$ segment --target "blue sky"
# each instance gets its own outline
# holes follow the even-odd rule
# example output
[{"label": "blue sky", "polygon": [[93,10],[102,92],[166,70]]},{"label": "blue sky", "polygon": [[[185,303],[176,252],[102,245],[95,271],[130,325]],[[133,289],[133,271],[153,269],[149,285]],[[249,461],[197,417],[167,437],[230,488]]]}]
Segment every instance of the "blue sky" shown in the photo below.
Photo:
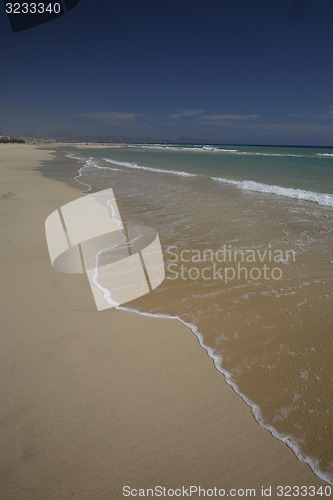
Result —
[{"label": "blue sky", "polygon": [[98,136],[109,135],[171,140],[187,138],[202,142],[307,145],[333,145],[333,1],[327,0],[173,0],[166,2],[151,0],[125,0],[114,2],[110,0],[81,0],[77,6],[63,17],[33,29],[11,34],[2,4],[0,28],[1,54],[0,130],[13,134],[46,135],[61,131]]}]

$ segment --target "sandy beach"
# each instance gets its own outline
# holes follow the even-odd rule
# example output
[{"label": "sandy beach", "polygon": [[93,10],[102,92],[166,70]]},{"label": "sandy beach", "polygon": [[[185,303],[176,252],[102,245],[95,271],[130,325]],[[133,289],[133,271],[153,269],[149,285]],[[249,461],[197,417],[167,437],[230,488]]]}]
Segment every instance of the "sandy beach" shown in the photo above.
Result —
[{"label": "sandy beach", "polygon": [[[227,495],[239,498],[246,495],[233,490],[256,489],[252,497],[263,498],[261,488],[272,487],[270,498],[279,498],[277,486],[328,485],[316,477],[307,465],[297,460],[292,451],[256,423],[249,409],[226,383],[190,330],[175,320],[150,318],[114,310],[97,313],[86,276],[82,275],[60,274],[53,271],[49,259],[44,230],[44,222],[48,215],[63,204],[79,197],[80,191],[62,182],[45,178],[36,169],[44,162],[52,162],[56,146],[10,145],[0,145],[1,186],[0,191],[1,242],[0,247],[2,265],[0,377],[1,412],[0,421],[1,450],[0,498],[4,500],[73,499],[122,499],[125,485],[135,489],[159,486],[176,489],[193,485],[208,489],[224,489]],[[194,493],[190,498],[205,498]]]}]

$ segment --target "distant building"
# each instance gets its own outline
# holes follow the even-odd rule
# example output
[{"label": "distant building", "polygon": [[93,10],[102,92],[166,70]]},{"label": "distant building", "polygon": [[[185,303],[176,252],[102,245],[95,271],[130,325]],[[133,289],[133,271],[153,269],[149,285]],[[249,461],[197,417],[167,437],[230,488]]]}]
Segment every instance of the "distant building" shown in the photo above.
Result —
[{"label": "distant building", "polygon": [[13,138],[10,137],[0,132],[0,143],[25,143],[25,141],[23,139]]},{"label": "distant building", "polygon": [[5,135],[1,133],[0,134],[0,143],[9,143],[10,141],[10,137]]}]

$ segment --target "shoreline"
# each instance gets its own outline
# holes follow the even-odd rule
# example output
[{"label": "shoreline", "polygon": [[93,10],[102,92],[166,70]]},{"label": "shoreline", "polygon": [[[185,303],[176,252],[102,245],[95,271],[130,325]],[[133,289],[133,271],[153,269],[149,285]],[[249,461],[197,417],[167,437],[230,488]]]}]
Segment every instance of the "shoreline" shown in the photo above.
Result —
[{"label": "shoreline", "polygon": [[[247,395],[243,393],[238,385],[234,380],[230,372],[223,366],[222,357],[215,353],[210,346],[205,344],[203,335],[199,330],[196,325],[187,322],[183,320],[178,316],[174,316],[166,314],[152,313],[129,307],[119,307],[116,309],[130,312],[144,316],[178,320],[181,324],[185,325],[196,337],[200,345],[207,353],[213,362],[215,368],[219,373],[223,375],[225,381],[250,409],[254,419],[257,423],[271,434],[274,438],[279,440],[292,450],[297,459],[308,465],[317,477],[333,486],[333,480],[331,475],[320,469],[315,458],[309,455],[304,454],[294,437],[278,430],[264,419],[260,406],[251,400]],[[87,193],[91,190],[91,186],[79,180],[81,176],[81,171],[89,160],[77,157],[73,153],[65,156],[77,162],[82,166],[77,170],[78,175],[73,177],[77,183],[87,188],[81,192]]]},{"label": "shoreline", "polygon": [[[215,369],[222,375],[227,385],[231,387],[234,392],[249,408],[256,423],[271,434],[271,436],[286,445],[294,454],[297,459],[309,466],[314,474],[320,479],[333,486],[332,477],[321,470],[316,463],[316,459],[310,456],[303,454],[296,441],[293,437],[278,431],[273,426],[266,422],[263,416],[259,405],[255,403],[243,393],[233,378],[231,374],[223,365],[221,356],[215,353],[211,347],[205,344],[203,335],[198,329],[196,325],[186,322],[178,316],[174,316],[166,314],[152,313],[129,307],[124,306],[120,306],[115,309],[132,313],[143,316],[177,320],[194,334],[201,348],[205,350],[207,354],[212,361]],[[81,170],[87,161],[71,153],[65,157],[78,162],[82,166],[75,172],[79,173],[74,178],[77,184],[87,188],[80,193],[84,194],[89,193],[91,186],[79,180],[81,176]],[[80,144],[74,145],[78,150],[83,149]],[[97,145],[98,150],[105,145]],[[90,144],[89,149],[94,147]]]},{"label": "shoreline", "polygon": [[[211,359],[197,345],[187,327],[165,320],[139,317],[120,311],[96,313],[84,277],[54,273],[49,263],[41,224],[52,210],[78,197],[78,191],[62,182],[49,179],[36,170],[36,162],[49,162],[54,145],[18,146],[0,147],[1,174],[5,179],[0,202],[7,205],[1,215],[6,223],[1,247],[2,258],[6,260],[7,295],[2,315],[6,332],[4,362],[6,369],[1,385],[7,414],[2,419],[1,431],[6,443],[6,456],[1,462],[1,468],[10,472],[0,483],[5,498],[80,498],[103,497],[122,498],[120,485],[141,481],[146,485],[165,483],[171,484],[206,484],[221,483],[221,487],[236,487],[287,484],[325,485],[281,442],[276,440],[255,422],[248,409],[211,365]],[[27,295],[32,284],[36,284],[35,271],[40,271],[37,282],[45,288],[34,287],[34,294]],[[10,299],[18,288],[17,310]],[[75,337],[64,335],[69,324]],[[45,339],[39,329],[44,329],[46,323],[49,328]],[[36,384],[40,390],[30,389],[29,382]],[[81,412],[85,409],[91,418],[87,420]],[[32,345],[23,334],[27,329]],[[44,376],[41,381],[35,362]],[[75,390],[68,392],[68,380]],[[72,433],[77,439],[64,439]],[[88,437],[89,447],[81,440]],[[51,438],[47,433],[51,421]],[[7,236],[10,250],[5,245]]]},{"label": "shoreline", "polygon": [[[333,485],[333,481],[330,475],[321,470],[317,465],[315,458],[303,454],[297,443],[293,437],[282,433],[266,422],[263,416],[259,405],[255,403],[243,393],[237,384],[233,379],[231,373],[223,367],[222,357],[215,353],[211,347],[205,344],[203,335],[199,330],[196,325],[186,322],[178,316],[174,316],[166,314],[151,313],[133,308],[124,306],[118,306],[115,309],[143,316],[177,320],[188,329],[196,338],[200,346],[207,354],[212,361],[217,372],[223,376],[225,382],[234,392],[247,406],[250,410],[254,420],[261,427],[270,433],[272,437],[286,445],[294,454],[297,459],[309,466],[313,473],[321,480],[326,481],[329,485]],[[74,176],[75,182],[83,187],[86,186],[86,190],[82,189],[81,194],[87,194],[91,190],[91,186],[79,180],[81,176],[81,170],[85,165],[87,161],[70,153],[65,157],[80,163],[81,167],[77,171],[78,175]],[[79,150],[82,149],[79,144],[75,144],[75,148]],[[77,170],[76,169],[73,163],[73,170]],[[97,144],[95,148],[100,148]],[[114,145],[115,148],[120,145]],[[76,186],[80,189],[82,187]]]},{"label": "shoreline", "polygon": [[115,309],[143,316],[172,320],[176,320],[189,329],[196,338],[200,346],[207,354],[212,361],[215,369],[219,373],[223,376],[225,382],[233,391],[247,406],[250,410],[254,420],[260,427],[269,432],[271,436],[287,446],[294,454],[297,460],[309,466],[312,471],[320,480],[324,481],[329,485],[333,485],[332,479],[323,472],[317,465],[315,459],[309,456],[303,455],[296,442],[289,436],[279,432],[264,420],[259,406],[248,398],[240,389],[237,384],[233,381],[231,373],[222,366],[222,357],[214,353],[213,349],[204,343],[203,335],[194,324],[188,323],[177,316],[173,316],[164,314],[142,312],[136,309],[119,306]]}]

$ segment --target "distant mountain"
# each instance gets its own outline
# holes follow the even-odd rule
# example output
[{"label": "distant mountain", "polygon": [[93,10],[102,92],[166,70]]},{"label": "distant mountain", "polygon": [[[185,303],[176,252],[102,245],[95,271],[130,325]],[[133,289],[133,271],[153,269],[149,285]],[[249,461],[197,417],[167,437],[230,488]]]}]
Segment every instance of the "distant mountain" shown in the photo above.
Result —
[{"label": "distant mountain", "polygon": [[[79,134],[73,133],[68,130],[60,130],[50,131],[43,134],[34,135],[34,137],[25,138],[30,141],[36,140],[41,141],[75,142],[107,143],[113,144],[117,143],[130,144],[140,143],[153,144],[155,143],[164,144],[172,143],[177,144],[198,144],[202,142],[198,139],[194,139],[189,137],[180,137],[171,139],[163,137],[139,136],[106,135],[100,136],[88,134]],[[0,137],[7,137],[5,133],[0,133]]]},{"label": "distant mountain", "polygon": [[68,131],[64,130],[60,130],[58,131],[53,131],[43,136],[43,138],[47,137],[48,139],[52,139],[61,142],[80,142],[113,143],[126,143],[124,144],[143,143],[151,144],[156,143],[186,143],[188,144],[200,142],[189,138],[184,137],[173,140],[164,138],[155,138],[148,136],[122,136],[108,135],[100,136],[86,135],[74,134]]}]

